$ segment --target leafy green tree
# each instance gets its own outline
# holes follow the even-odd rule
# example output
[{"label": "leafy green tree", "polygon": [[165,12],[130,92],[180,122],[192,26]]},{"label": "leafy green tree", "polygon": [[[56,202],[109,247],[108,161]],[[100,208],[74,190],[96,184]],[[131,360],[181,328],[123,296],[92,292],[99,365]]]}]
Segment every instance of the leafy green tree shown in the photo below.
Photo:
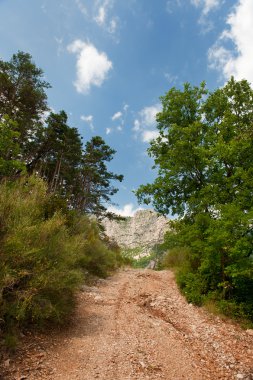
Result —
[{"label": "leafy green tree", "polygon": [[48,111],[47,98],[45,90],[51,86],[43,79],[43,71],[32,62],[32,58],[30,54],[19,51],[18,53],[13,55],[9,62],[0,60],[0,120],[7,114],[16,124],[16,130],[19,134],[18,141],[20,145],[23,158],[28,163],[32,160],[34,155],[37,150],[40,139],[41,130],[43,126],[42,118],[45,112]]},{"label": "leafy green tree", "polygon": [[21,162],[19,158],[20,152],[20,147],[17,141],[19,136],[19,133],[15,131],[16,123],[14,122],[6,115],[0,122],[0,179],[7,178],[15,176],[16,172],[21,170],[25,170],[25,164]]},{"label": "leafy green tree", "polygon": [[82,151],[82,143],[81,138],[76,128],[69,127],[67,123],[67,115],[64,111],[60,111],[58,114],[51,112],[46,121],[47,125],[45,129],[42,143],[36,159],[34,161],[34,167],[40,174],[43,178],[47,180],[51,192],[58,193],[65,197],[72,197],[72,193],[73,183],[78,175],[78,169],[81,163]]},{"label": "leafy green tree", "polygon": [[107,214],[105,204],[110,203],[111,197],[119,190],[112,185],[112,181],[123,181],[123,175],[116,174],[108,170],[106,163],[112,161],[115,151],[107,145],[101,137],[96,136],[86,143],[83,154],[78,178],[77,179],[77,196],[75,202],[76,208],[87,213],[91,213],[97,216],[99,216]]},{"label": "leafy green tree", "polygon": [[157,115],[159,137],[151,142],[151,146],[148,151],[150,156],[154,158],[155,162],[155,167],[158,168],[158,175],[153,184],[143,185],[138,189],[137,194],[139,200],[145,203],[150,203],[151,201],[159,212],[166,213],[172,212],[183,215],[189,206],[188,203],[193,201],[197,194],[204,186],[206,179],[206,155],[205,146],[203,143],[206,132],[206,124],[202,122],[202,106],[204,98],[207,92],[204,83],[199,87],[192,88],[190,84],[186,84],[183,91],[172,88],[165,96],[161,97],[163,111]]},{"label": "leafy green tree", "polygon": [[67,115],[63,110],[58,113],[51,112],[45,121],[45,115],[48,110],[46,90],[51,86],[43,78],[43,71],[33,63],[31,55],[23,52],[15,53],[8,63],[0,59],[0,120],[1,124],[0,149],[0,177],[17,175],[23,170],[25,164],[28,174],[37,173],[48,182],[48,191],[67,201],[68,207],[84,212],[93,213],[98,216],[107,212],[104,203],[109,203],[111,198],[118,190],[112,185],[112,181],[122,181],[123,176],[112,173],[107,168],[106,163],[112,160],[115,151],[105,144],[101,137],[95,137],[83,147],[82,140],[76,128],[71,128],[67,123]]},{"label": "leafy green tree", "polygon": [[[181,249],[188,253],[185,258],[187,265],[181,265],[179,281],[187,296],[192,302],[200,303],[209,295],[240,305],[241,313],[253,305],[253,268],[252,251],[253,173],[253,136],[252,132],[253,118],[253,91],[248,82],[244,80],[238,82],[232,79],[222,88],[210,93],[206,89],[204,83],[197,87],[186,84],[183,90],[172,89],[161,98],[163,109],[157,116],[159,137],[152,141],[149,153],[154,159],[158,174],[154,182],[140,187],[136,193],[141,202],[152,203],[159,212],[179,214],[179,221],[172,223],[175,231],[168,234],[165,245],[177,255],[177,249]],[[253,319],[253,314],[247,312],[249,316]]]}]

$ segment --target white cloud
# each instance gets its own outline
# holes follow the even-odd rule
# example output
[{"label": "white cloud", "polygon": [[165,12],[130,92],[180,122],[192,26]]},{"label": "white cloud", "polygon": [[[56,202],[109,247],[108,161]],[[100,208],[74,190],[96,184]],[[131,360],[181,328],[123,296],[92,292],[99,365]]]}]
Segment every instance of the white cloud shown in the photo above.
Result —
[{"label": "white cloud", "polygon": [[153,138],[157,137],[157,132],[155,128],[156,124],[156,114],[161,111],[161,105],[159,104],[154,104],[156,105],[145,107],[139,112],[139,114],[140,118],[135,120],[133,130],[139,133],[142,142],[150,142]]},{"label": "white cloud", "polygon": [[139,120],[137,118],[136,120],[135,118],[134,123],[133,131],[136,132],[140,131],[141,124]]},{"label": "white cloud", "polygon": [[156,138],[159,136],[159,132],[154,130],[155,131],[143,131],[142,136],[142,141],[147,143]]},{"label": "white cloud", "polygon": [[93,115],[87,115],[89,116],[81,115],[81,117],[80,117],[82,121],[88,122],[92,122],[93,120]]},{"label": "white cloud", "polygon": [[115,213],[115,214],[123,216],[123,217],[134,216],[135,213],[140,210],[144,210],[143,209],[139,207],[137,208],[136,209],[132,203],[130,203],[125,205],[121,208],[117,208],[113,206],[110,206],[107,210],[107,211]]},{"label": "white cloud", "polygon": [[122,109],[122,110],[115,112],[111,118],[112,121],[117,121],[119,125],[115,126],[115,125],[110,128],[106,128],[108,129],[108,133],[117,132],[122,132],[125,124],[125,120],[129,106],[128,104],[123,104]]},{"label": "white cloud", "polygon": [[112,128],[106,128],[106,135],[110,135],[108,134],[112,133]]},{"label": "white cloud", "polygon": [[208,18],[209,12],[214,11],[220,7],[224,2],[224,0],[190,0],[192,5],[193,5],[197,8],[201,8],[201,14],[199,20],[199,24],[201,24],[202,28],[202,32],[206,33],[212,29],[213,29],[213,21],[212,21]]},{"label": "white cloud", "polygon": [[135,133],[135,137],[140,137],[141,141],[146,143],[150,141],[158,136],[158,133],[156,129],[156,117],[157,113],[161,111],[161,106],[160,104],[156,104],[151,106],[145,107],[138,113],[139,117],[134,120],[134,125],[132,129]]},{"label": "white cloud", "polygon": [[93,120],[93,115],[89,115],[85,116],[86,115],[81,115],[80,119],[88,124],[90,128],[93,132],[94,129]]},{"label": "white cloud", "polygon": [[80,93],[88,93],[92,85],[100,87],[105,80],[109,71],[112,69],[113,65],[104,52],[99,52],[94,45],[85,42],[81,40],[75,40],[67,47],[68,51],[77,55],[76,71],[77,78],[74,83],[76,90]]},{"label": "white cloud", "polygon": [[196,7],[201,7],[202,9],[202,13],[205,17],[210,11],[212,11],[216,9],[221,5],[223,1],[219,0],[191,0],[191,3]]},{"label": "white cloud", "polygon": [[104,5],[99,7],[97,16],[94,18],[98,25],[100,26],[104,25],[106,17],[106,5]]},{"label": "white cloud", "polygon": [[[232,12],[228,15],[226,22],[228,26],[220,36],[218,40],[209,50],[208,55],[210,67],[221,71],[224,78],[229,79],[232,75],[237,79],[246,79],[252,83],[253,83],[253,42],[253,4],[252,0],[239,0],[237,5],[233,8]],[[227,47],[227,43],[231,43],[232,42],[234,46],[233,49]]]},{"label": "white cloud", "polygon": [[105,30],[111,34],[115,34],[116,31],[118,26],[118,22],[116,17],[110,17],[109,13],[113,7],[114,0],[97,0],[94,7],[95,13],[94,20],[100,28],[101,27],[105,29]]},{"label": "white cloud", "polygon": [[159,111],[160,113],[161,108],[160,104],[157,104],[155,105],[143,108],[140,112],[141,120],[142,118],[142,123],[146,125],[148,127],[154,127],[156,123],[156,115]]},{"label": "white cloud", "polygon": [[75,0],[76,5],[80,12],[85,18],[87,22],[94,22],[97,26],[105,31],[110,34],[113,39],[117,42],[119,42],[119,38],[117,34],[119,28],[121,23],[118,16],[112,14],[114,6],[115,0],[95,0],[91,1],[83,0]]},{"label": "white cloud", "polygon": [[121,118],[122,117],[122,113],[123,112],[119,111],[117,112],[113,115],[111,119],[113,120],[113,121]]}]

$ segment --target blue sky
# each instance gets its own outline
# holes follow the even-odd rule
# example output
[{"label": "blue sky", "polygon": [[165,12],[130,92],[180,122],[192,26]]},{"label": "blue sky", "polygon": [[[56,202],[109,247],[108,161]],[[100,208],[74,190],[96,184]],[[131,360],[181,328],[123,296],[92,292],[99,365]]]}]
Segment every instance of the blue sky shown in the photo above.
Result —
[{"label": "blue sky", "polygon": [[246,78],[253,83],[253,0],[37,0],[0,0],[0,58],[8,61],[12,54],[20,50],[30,53],[37,65],[43,69],[46,78],[53,88],[48,91],[49,106],[55,111],[64,110],[69,114],[69,125],[77,127],[85,141],[96,135],[101,135],[109,145],[118,151],[110,165],[111,170],[125,176],[124,182],[119,185],[119,192],[112,200],[117,204],[114,208],[124,215],[130,215],[139,207],[132,191],[142,184],[152,181],[155,175],[151,169],[153,163],[146,153],[150,139],[156,137],[155,115],[160,109],[159,97],[167,92],[173,86],[180,87],[187,81],[193,84],[198,84],[205,79],[210,90],[222,85],[232,74],[238,79]]}]

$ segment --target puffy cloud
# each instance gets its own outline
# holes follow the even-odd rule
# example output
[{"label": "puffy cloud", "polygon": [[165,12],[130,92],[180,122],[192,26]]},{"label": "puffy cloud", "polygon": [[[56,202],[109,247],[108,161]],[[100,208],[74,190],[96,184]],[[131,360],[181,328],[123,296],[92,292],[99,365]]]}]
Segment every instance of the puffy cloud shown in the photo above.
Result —
[{"label": "puffy cloud", "polygon": [[112,128],[106,128],[106,135],[110,135],[108,134],[112,133]]},{"label": "puffy cloud", "polygon": [[[252,64],[253,60],[253,22],[252,24],[253,16],[253,4],[252,0],[239,0],[237,5],[233,8],[232,12],[228,15],[226,22],[228,26],[220,36],[218,40],[209,50],[208,55],[210,67],[221,71],[224,78],[229,79],[232,75],[237,79],[246,79],[252,83],[253,83],[253,68]],[[233,48],[228,47],[229,43],[231,47],[231,41],[233,44]]]},{"label": "puffy cloud", "polygon": [[140,112],[140,115],[142,120],[142,124],[143,124],[148,127],[154,127],[156,122],[156,114],[160,111],[161,107],[159,103],[155,105],[143,108]]},{"label": "puffy cloud", "polygon": [[93,120],[93,115],[87,115],[89,116],[81,115],[81,117],[80,117],[82,121],[88,122],[92,122]]},{"label": "puffy cloud", "polygon": [[115,213],[115,214],[123,216],[123,217],[134,216],[134,214],[138,211],[143,209],[139,207],[137,208],[136,209],[132,203],[130,203],[125,205],[121,208],[117,208],[113,206],[110,206],[107,210],[107,211]]},{"label": "puffy cloud", "polygon": [[104,52],[99,52],[94,45],[85,42],[81,40],[75,40],[67,47],[68,51],[77,55],[76,72],[77,77],[74,83],[77,91],[84,94],[88,93],[92,85],[100,87],[105,80],[109,71],[112,69],[113,65]]},{"label": "puffy cloud", "polygon": [[146,130],[148,131],[143,131],[142,136],[142,141],[147,143],[156,138],[159,136],[159,132],[154,130],[155,131],[150,131]]},{"label": "puffy cloud", "polygon": [[93,115],[89,115],[85,116],[86,115],[81,115],[80,119],[88,124],[91,130],[94,130],[93,119]]},{"label": "puffy cloud", "polygon": [[117,112],[113,115],[111,119],[113,120],[113,121],[121,118],[122,117],[122,113],[123,112],[119,111]]},{"label": "puffy cloud", "polygon": [[155,130],[156,124],[156,117],[157,113],[161,111],[161,106],[160,104],[156,104],[151,106],[145,107],[139,112],[139,117],[134,120],[134,125],[132,129],[135,133],[135,137],[139,136],[141,140],[141,141],[146,143],[150,141],[158,136],[158,133],[156,129]]}]

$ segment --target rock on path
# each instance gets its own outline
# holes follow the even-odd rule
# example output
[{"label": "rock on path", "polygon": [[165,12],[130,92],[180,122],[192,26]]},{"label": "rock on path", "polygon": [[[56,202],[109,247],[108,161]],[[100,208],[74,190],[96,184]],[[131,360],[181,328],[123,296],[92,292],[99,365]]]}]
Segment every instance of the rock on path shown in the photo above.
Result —
[{"label": "rock on path", "polygon": [[62,332],[52,331],[48,335],[24,336],[22,345],[15,357],[3,357],[0,379],[15,380],[76,380],[140,380],[149,379],[180,380],[253,379],[253,339],[252,330],[244,331],[238,326],[210,315],[204,310],[188,304],[179,292],[175,283],[173,273],[169,271],[156,272],[147,270],[136,270],[129,269],[121,271],[109,279],[99,281],[96,287],[84,287],[79,296],[78,307],[69,327]]}]

